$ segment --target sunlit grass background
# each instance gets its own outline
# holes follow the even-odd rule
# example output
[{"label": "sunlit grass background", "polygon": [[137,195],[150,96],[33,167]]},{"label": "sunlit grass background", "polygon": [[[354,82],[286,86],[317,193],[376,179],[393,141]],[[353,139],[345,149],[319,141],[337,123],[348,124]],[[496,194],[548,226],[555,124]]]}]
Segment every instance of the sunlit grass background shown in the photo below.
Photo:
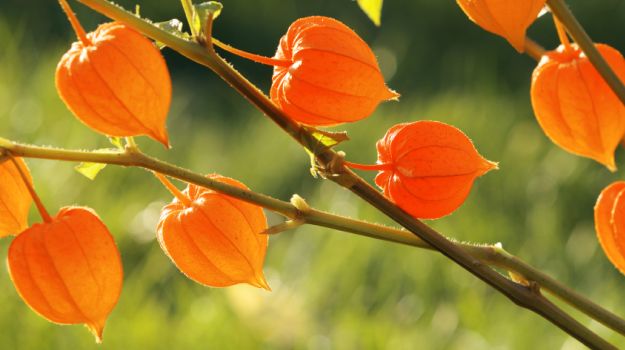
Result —
[{"label": "sunlit grass background", "polygon": [[[429,252],[314,227],[303,227],[271,238],[265,272],[274,291],[270,293],[245,286],[213,290],[191,282],[175,269],[153,238],[160,207],[172,198],[145,170],[108,167],[92,182],[73,171],[74,164],[29,159],[38,190],[51,213],[66,205],[79,204],[95,208],[114,234],[122,253],[126,279],[120,301],[109,319],[101,347],[82,326],[56,326],[38,317],[19,299],[5,269],[0,269],[0,349],[275,349],[576,349],[582,346],[539,317],[522,310],[443,257]],[[354,161],[375,162],[375,142],[395,123],[429,118],[453,124],[468,134],[485,157],[500,162],[501,169],[479,179],[466,203],[454,215],[429,223],[452,238],[476,242],[502,242],[507,249],[618,314],[625,316],[624,279],[607,261],[597,243],[593,229],[592,208],[600,190],[623,173],[612,174],[595,162],[570,155],[552,145],[535,122],[529,100],[529,78],[535,62],[515,52],[502,40],[483,31],[468,21],[452,1],[420,0],[410,1],[386,0],[382,28],[375,28],[358,9],[355,2],[347,0],[250,1],[225,0],[225,8],[215,27],[215,36],[241,48],[270,56],[290,22],[301,16],[321,14],[339,18],[360,33],[373,47],[390,86],[403,94],[401,103],[385,103],[369,119],[337,129],[348,130],[353,140],[340,147]],[[296,192],[314,207],[371,221],[389,223],[384,217],[345,190],[311,177],[306,153],[210,72],[165,49],[174,84],[174,99],[168,123],[173,149],[168,152],[151,140],[139,139],[140,145],[149,153],[200,172],[217,172],[240,180],[255,190],[286,200]],[[3,0],[0,4],[0,136],[24,142],[71,148],[109,148],[107,140],[81,125],[67,110],[55,93],[53,77],[56,62],[74,39],[56,2]],[[625,3],[621,0],[569,1],[594,38],[625,52]],[[156,21],[184,17],[177,1],[160,2],[140,1],[142,14]],[[229,59],[266,92],[272,71],[227,55]],[[557,44],[550,19],[545,15],[529,32],[546,47]],[[75,2],[75,9],[89,30],[104,19]],[[625,340],[584,317],[580,320],[616,344],[625,345]],[[11,238],[0,241],[3,260]],[[625,167],[622,150],[617,152],[619,166]],[[121,1],[129,9],[134,2]],[[32,222],[40,221],[33,210]]]}]

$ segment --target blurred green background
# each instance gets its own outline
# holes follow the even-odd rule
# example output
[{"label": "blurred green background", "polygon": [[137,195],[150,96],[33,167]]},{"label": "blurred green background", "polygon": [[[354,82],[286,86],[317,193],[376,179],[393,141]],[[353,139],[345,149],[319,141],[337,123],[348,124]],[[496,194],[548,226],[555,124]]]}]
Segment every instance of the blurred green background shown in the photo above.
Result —
[{"label": "blurred green background", "polygon": [[[37,316],[19,299],[5,269],[0,269],[0,349],[9,349],[449,349],[578,349],[582,346],[539,317],[522,310],[460,268],[438,254],[314,227],[303,227],[271,238],[265,270],[273,293],[242,286],[214,290],[193,283],[175,269],[153,238],[160,208],[172,198],[145,170],[107,167],[93,183],[72,170],[75,164],[29,159],[38,190],[50,211],[54,212],[63,205],[80,204],[95,208],[114,234],[123,256],[125,282],[121,299],[109,319],[101,346],[96,346],[91,335],[81,326],[56,326]],[[472,25],[453,1],[423,0],[386,0],[380,28],[375,28],[351,0],[242,1],[224,0],[225,8],[214,29],[217,38],[249,51],[272,56],[280,36],[296,18],[311,15],[332,15],[355,29],[373,47],[390,87],[402,93],[401,103],[385,103],[371,117],[361,122],[336,128],[348,130],[353,140],[341,146],[351,161],[375,162],[375,143],[392,124],[429,118],[453,124],[470,136],[483,156],[499,162],[501,169],[479,179],[466,203],[451,216],[429,223],[445,234],[462,241],[502,243],[505,248],[620,315],[625,316],[624,278],[610,265],[599,247],[593,230],[592,209],[600,189],[622,176],[622,171],[612,174],[595,162],[565,153],[550,143],[534,120],[529,99],[530,74],[535,64],[529,57],[517,54],[505,41]],[[147,152],[200,172],[217,172],[240,180],[253,189],[286,200],[297,192],[314,207],[376,222],[390,222],[345,190],[309,176],[308,155],[211,72],[166,49],[164,53],[173,76],[174,98],[168,125],[174,149],[168,151],[144,137],[138,141]],[[0,9],[0,135],[17,141],[71,148],[109,147],[108,142],[73,118],[55,93],[53,76],[57,61],[75,39],[56,1],[1,0]],[[606,42],[625,53],[625,0],[568,1],[595,41]],[[158,21],[184,17],[178,1],[140,1],[142,15]],[[242,72],[267,92],[272,69],[224,54]],[[544,15],[530,29],[530,35],[548,48],[557,45],[551,19]],[[106,19],[79,4],[71,2],[86,28],[91,29]],[[625,340],[582,316],[580,320],[619,346],[625,346]],[[3,260],[11,239],[0,240]],[[616,153],[620,167],[625,168],[621,149]],[[118,1],[127,8],[134,8],[135,1]],[[32,222],[40,220],[33,211]]]}]

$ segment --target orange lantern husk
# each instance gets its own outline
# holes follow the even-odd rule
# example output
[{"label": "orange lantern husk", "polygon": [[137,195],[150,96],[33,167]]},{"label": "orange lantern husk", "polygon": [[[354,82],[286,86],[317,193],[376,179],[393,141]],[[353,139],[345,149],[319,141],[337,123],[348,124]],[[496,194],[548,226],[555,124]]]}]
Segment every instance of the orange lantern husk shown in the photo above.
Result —
[{"label": "orange lantern husk", "polygon": [[352,30],[341,22],[328,17],[315,16],[298,19],[290,26],[286,34],[282,37],[274,59],[288,64],[275,65],[270,94],[273,101],[291,118],[301,123],[316,126],[327,126],[357,121],[368,117],[382,101],[398,99],[399,95],[386,86],[375,56],[367,44]]},{"label": "orange lantern husk", "polygon": [[605,188],[598,197],[594,210],[594,220],[596,233],[600,244],[605,254],[610,261],[621,273],[625,274],[625,181],[617,181]]},{"label": "orange lantern husk", "polygon": [[456,0],[459,6],[469,18],[472,21],[484,29],[490,32],[503,37],[520,53],[525,51],[526,32],[528,27],[533,23],[541,11],[545,6],[546,0],[529,0],[525,1],[509,0]]},{"label": "orange lantern husk", "polygon": [[[571,153],[590,158],[602,163],[612,171],[616,170],[614,152],[625,133],[625,107],[603,79],[577,45],[561,45],[558,49],[545,54],[533,73],[531,88],[531,97],[534,113],[545,134],[557,145]],[[622,81],[625,81],[625,60],[618,51],[604,44],[596,44],[596,47]]]},{"label": "orange lantern husk", "polygon": [[616,243],[618,249],[622,256],[625,256],[625,191],[621,189],[614,199],[614,204],[612,210],[610,224],[611,222],[613,233],[613,237]]},{"label": "orange lantern husk", "polygon": [[91,209],[79,207],[64,207],[51,221],[33,225],[14,239],[9,248],[8,257],[8,267],[11,278],[20,296],[33,310],[51,322],[62,324],[85,324],[94,335],[97,342],[101,341],[106,319],[118,301],[122,287],[123,271],[119,252],[108,229]]},{"label": "orange lantern husk", "polygon": [[[33,201],[25,181],[32,185],[32,179],[29,171],[23,159],[19,158],[8,158],[0,161],[0,237],[3,237],[21,232],[28,227],[28,214]],[[20,170],[24,175],[24,180],[20,174]]]},{"label": "orange lantern husk", "polygon": [[411,123],[398,124],[389,129],[384,137],[377,142],[379,174],[375,178],[376,184],[383,189],[384,195],[415,218],[434,219],[450,214],[464,202],[469,193],[475,179],[493,169],[497,169],[497,164],[483,158],[477,151],[468,137],[458,129],[450,125],[434,121],[419,121]]},{"label": "orange lantern husk", "polygon": [[103,24],[80,41],[74,43],[58,64],[56,72],[56,85],[58,93],[67,106],[78,119],[94,130],[106,135],[120,137],[146,135],[168,146],[169,142],[165,124],[171,101],[172,92],[170,75],[163,57],[153,43],[134,30],[120,23],[112,22]]},{"label": "orange lantern husk", "polygon": [[[268,242],[268,235],[261,233],[267,229],[267,221],[262,208],[224,195],[202,187],[191,184],[182,192],[177,191],[170,183],[165,185],[177,195],[171,204],[164,207],[157,228],[157,238],[162,248],[181,272],[191,279],[206,286],[223,287],[241,283],[247,283],[253,286],[270,290],[263,274],[262,269]],[[248,190],[244,184],[232,179],[213,174],[208,178]]]}]

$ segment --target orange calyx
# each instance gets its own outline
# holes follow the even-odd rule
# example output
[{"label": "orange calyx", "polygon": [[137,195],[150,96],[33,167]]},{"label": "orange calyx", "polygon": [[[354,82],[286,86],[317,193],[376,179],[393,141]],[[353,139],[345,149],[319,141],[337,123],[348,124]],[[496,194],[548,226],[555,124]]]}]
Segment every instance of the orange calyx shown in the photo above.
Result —
[{"label": "orange calyx", "polygon": [[390,128],[382,139],[377,142],[378,164],[391,164],[391,167],[383,167],[375,178],[375,182],[383,191],[384,195],[415,218],[434,219],[450,214],[464,202],[476,178],[498,167],[497,163],[486,160],[477,151],[468,137],[458,129],[450,125],[433,121],[418,121],[418,122],[399,124]]},{"label": "orange calyx", "polygon": [[33,201],[30,191],[32,182],[32,178],[23,158],[16,158],[11,157],[0,162],[0,237],[17,234],[28,228],[28,218],[29,210]]},{"label": "orange calyx", "polygon": [[56,88],[61,98],[76,118],[94,130],[107,136],[124,137],[145,135],[169,147],[169,142],[166,126],[166,121],[172,94],[171,80],[167,66],[160,52],[152,42],[134,30],[120,23],[110,22],[101,25],[86,36],[90,41],[87,46],[81,41],[74,43],[69,51],[64,54],[57,66],[55,77]]},{"label": "orange calyx", "polygon": [[[616,171],[614,152],[625,134],[625,107],[580,49],[577,44],[571,44],[568,50],[563,44],[557,49],[545,54],[533,72],[530,92],[533,110],[537,120],[546,135],[556,144],[568,152],[593,159],[604,165],[611,171]],[[597,49],[621,80],[625,81],[625,59],[618,51],[604,44],[595,44]]]},{"label": "orange calyx", "polygon": [[99,218],[91,209],[78,207],[65,207],[49,222],[34,225],[23,232],[12,241],[9,248],[7,260],[10,277],[23,301],[37,313],[51,322],[62,324],[85,324],[94,335],[97,342],[101,342],[105,321],[119,299],[123,280],[123,273],[120,255],[111,234]]},{"label": "orange calyx", "polygon": [[294,62],[290,67],[274,67],[270,96],[272,100],[288,117],[302,124],[314,126],[328,126],[357,121],[365,118],[372,114],[381,102],[398,98],[399,94],[387,87],[374,54],[369,46],[354,31],[344,24],[332,18],[319,16],[313,16],[299,19],[292,23],[287,32],[281,39],[274,58]]},{"label": "orange calyx", "polygon": [[[157,236],[160,246],[180,271],[192,280],[204,285],[214,287],[224,287],[241,283],[246,283],[263,289],[270,290],[262,271],[269,236],[261,233],[267,229],[267,222],[262,208],[224,195],[196,185],[191,184],[180,194],[188,200],[179,200],[177,194],[175,200],[163,208],[157,229]],[[217,175],[209,175],[210,178],[234,186],[247,189],[243,184],[235,180]]]},{"label": "orange calyx", "polygon": [[523,53],[525,49],[526,33],[527,28],[534,22],[540,12],[545,6],[546,0],[527,0],[523,1],[513,0],[457,0],[457,3],[470,20],[489,32],[496,34],[506,39],[518,52]]},{"label": "orange calyx", "polygon": [[609,260],[621,273],[625,274],[625,227],[623,206],[624,200],[623,194],[625,190],[625,181],[617,181],[604,188],[597,199],[594,209],[594,221],[596,234],[600,244],[605,254]]}]

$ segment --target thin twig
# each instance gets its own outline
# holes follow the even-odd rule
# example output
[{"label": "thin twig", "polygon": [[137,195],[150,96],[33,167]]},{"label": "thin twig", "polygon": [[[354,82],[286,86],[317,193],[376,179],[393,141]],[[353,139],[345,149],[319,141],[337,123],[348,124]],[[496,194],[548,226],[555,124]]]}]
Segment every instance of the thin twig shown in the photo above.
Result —
[{"label": "thin twig", "polygon": [[[94,162],[133,167],[146,162],[145,168],[152,171],[169,175],[188,183],[193,183],[268,209],[281,214],[295,221],[302,221],[307,224],[333,229],[372,238],[430,250],[434,250],[429,245],[416,236],[407,231],[371,223],[333,214],[307,207],[304,211],[302,207],[261,194],[219,182],[215,182],[199,174],[172,165],[146,155],[136,155],[136,150],[99,152],[76,150],[70,150],[21,144],[0,138],[0,150],[12,155],[22,157],[77,162]],[[455,243],[486,264],[519,274],[528,280],[538,283],[541,288],[615,331],[625,335],[625,321],[549,276],[507,252],[499,245]],[[217,183],[224,186],[218,188]],[[150,160],[144,162],[144,158]]]},{"label": "thin twig", "polygon": [[546,51],[543,47],[533,40],[529,38],[526,38],[525,45],[525,53],[532,58],[537,61],[541,61],[540,60]]}]

